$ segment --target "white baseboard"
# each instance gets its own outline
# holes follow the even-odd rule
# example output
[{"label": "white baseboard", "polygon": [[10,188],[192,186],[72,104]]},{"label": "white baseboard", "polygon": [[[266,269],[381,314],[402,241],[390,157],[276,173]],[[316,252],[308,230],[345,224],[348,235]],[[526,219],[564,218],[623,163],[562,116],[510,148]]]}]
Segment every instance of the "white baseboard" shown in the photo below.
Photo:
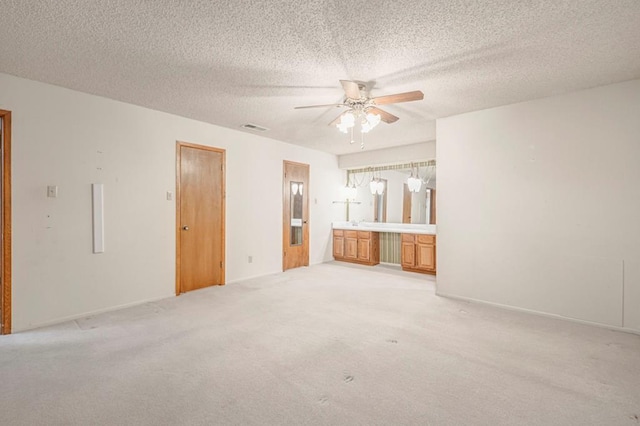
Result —
[{"label": "white baseboard", "polygon": [[447,294],[436,291],[436,295],[442,297],[473,303],[491,306],[512,311],[520,312],[551,318],[564,320],[611,330],[623,332],[640,335],[640,330],[638,330],[622,327],[588,321],[560,315],[513,306],[496,303],[483,300]]},{"label": "white baseboard", "polygon": [[172,297],[176,297],[175,293],[168,294],[170,295],[165,296],[142,300],[104,308],[73,315],[67,316],[52,320],[34,324],[30,324],[29,326],[20,328],[13,328],[12,333],[22,332],[35,329],[59,324],[91,316],[115,311],[144,304],[166,299]]}]

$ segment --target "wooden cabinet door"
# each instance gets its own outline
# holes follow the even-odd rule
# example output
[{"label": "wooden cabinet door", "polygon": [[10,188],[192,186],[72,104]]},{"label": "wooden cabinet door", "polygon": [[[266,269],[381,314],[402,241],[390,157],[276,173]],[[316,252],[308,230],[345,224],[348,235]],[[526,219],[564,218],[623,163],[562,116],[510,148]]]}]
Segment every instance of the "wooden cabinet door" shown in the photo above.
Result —
[{"label": "wooden cabinet door", "polygon": [[420,243],[416,245],[416,266],[417,268],[431,271],[435,270],[436,265],[435,262],[435,246],[428,244],[420,244]]},{"label": "wooden cabinet door", "polygon": [[401,261],[401,266],[408,268],[413,268],[416,264],[415,253],[416,251],[414,242],[404,242],[403,240],[402,244]]},{"label": "wooden cabinet door", "polygon": [[350,259],[357,259],[358,242],[357,237],[345,237],[344,244],[344,257]]},{"label": "wooden cabinet door", "polygon": [[367,262],[371,260],[370,239],[358,239],[358,245],[357,249],[358,259]]},{"label": "wooden cabinet door", "polygon": [[344,257],[344,237],[342,236],[338,236],[334,235],[333,240],[333,254],[334,258],[340,258]]}]

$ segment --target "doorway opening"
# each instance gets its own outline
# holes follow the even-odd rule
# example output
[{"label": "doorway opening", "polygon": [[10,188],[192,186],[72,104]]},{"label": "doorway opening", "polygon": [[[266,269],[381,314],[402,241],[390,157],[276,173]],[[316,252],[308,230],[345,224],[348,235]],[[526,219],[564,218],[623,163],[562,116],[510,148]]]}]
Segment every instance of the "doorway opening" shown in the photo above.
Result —
[{"label": "doorway opening", "polygon": [[0,149],[2,158],[0,164],[2,178],[0,182],[0,226],[1,230],[0,259],[0,334],[11,334],[12,322],[11,259],[11,170],[11,111],[0,110]]},{"label": "doorway opening", "polygon": [[225,285],[225,150],[177,141],[176,155],[176,295],[209,286]]},{"label": "doorway opening", "polygon": [[284,160],[283,168],[283,271],[290,269],[309,265],[309,226],[308,222],[309,178],[309,165]]}]

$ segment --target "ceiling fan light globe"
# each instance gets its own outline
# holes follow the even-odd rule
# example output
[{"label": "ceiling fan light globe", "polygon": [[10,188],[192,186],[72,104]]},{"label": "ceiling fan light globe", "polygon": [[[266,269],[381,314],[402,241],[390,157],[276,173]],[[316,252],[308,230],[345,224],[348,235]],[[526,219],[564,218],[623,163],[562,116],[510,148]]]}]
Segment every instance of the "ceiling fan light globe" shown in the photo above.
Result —
[{"label": "ceiling fan light globe", "polygon": [[347,112],[341,116],[341,124],[346,126],[347,127],[353,127],[355,124],[355,117],[353,113],[351,112]]},{"label": "ceiling fan light globe", "polygon": [[378,125],[381,120],[381,119],[380,115],[377,114],[367,113],[366,118],[367,121],[371,127],[372,128],[373,128]]}]

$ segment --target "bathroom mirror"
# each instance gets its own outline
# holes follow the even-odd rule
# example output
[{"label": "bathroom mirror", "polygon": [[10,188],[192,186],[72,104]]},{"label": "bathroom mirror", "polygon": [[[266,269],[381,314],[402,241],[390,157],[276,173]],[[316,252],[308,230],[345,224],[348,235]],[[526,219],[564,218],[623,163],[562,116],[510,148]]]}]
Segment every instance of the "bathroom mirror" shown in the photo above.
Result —
[{"label": "bathroom mirror", "polygon": [[[349,220],[371,222],[430,224],[436,224],[435,208],[436,194],[436,172],[435,161],[408,164],[403,164],[375,167],[369,167],[349,171],[349,182],[357,187],[357,194],[355,200],[359,203],[352,203],[349,208]],[[372,194],[371,180],[383,182],[384,189],[381,195],[377,192]],[[412,176],[420,181],[420,187],[411,189],[407,182]]]}]

